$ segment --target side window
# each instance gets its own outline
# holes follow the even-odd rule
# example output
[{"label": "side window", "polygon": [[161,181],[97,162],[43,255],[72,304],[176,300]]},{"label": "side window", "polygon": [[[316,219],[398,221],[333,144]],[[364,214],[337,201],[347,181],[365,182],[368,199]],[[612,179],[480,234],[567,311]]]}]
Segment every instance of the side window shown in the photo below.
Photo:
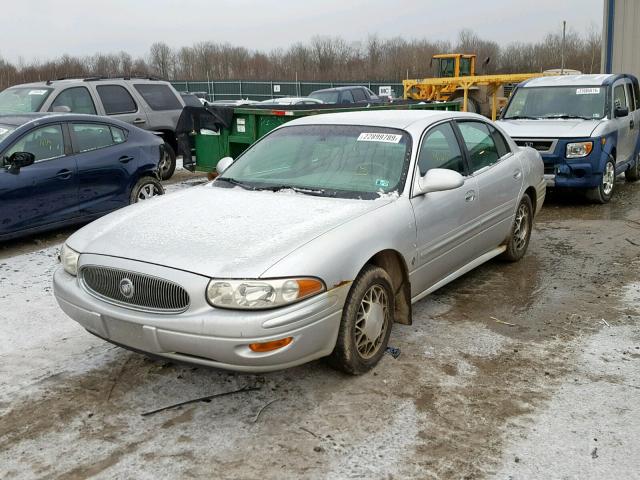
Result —
[{"label": "side window", "polygon": [[134,100],[126,89],[119,85],[101,85],[97,87],[97,91],[103,104],[106,114],[111,115],[129,113],[133,113],[138,110]]},{"label": "side window", "polygon": [[78,153],[86,152],[110,146],[115,144],[110,127],[107,125],[101,124],[79,123],[70,124],[74,140],[74,148]]},{"label": "side window", "polygon": [[511,150],[507,141],[501,133],[497,129],[490,125],[489,128],[496,146],[499,157],[500,158],[511,152]]},{"label": "side window", "polygon": [[428,132],[423,140],[418,159],[418,166],[420,171],[420,175],[424,176],[428,170],[435,168],[441,168],[454,170],[464,175],[466,174],[461,150],[451,124],[447,123],[435,127]]},{"label": "side window", "polygon": [[625,89],[623,84],[615,85],[614,92],[614,108],[627,108],[628,106],[625,94]]},{"label": "side window", "polygon": [[488,125],[482,122],[469,121],[465,122],[457,122],[469,155],[471,171],[475,172],[485,167],[496,163],[500,157],[497,147],[489,130]]},{"label": "side window", "polygon": [[120,128],[111,126],[110,128],[113,141],[116,144],[124,143],[127,139],[127,135],[126,131]]},{"label": "side window", "polygon": [[637,82],[633,82],[633,87],[635,100],[636,104],[635,105],[635,109],[640,109],[640,90],[639,85]]},{"label": "side window", "polygon": [[36,162],[49,159],[60,157],[64,155],[64,140],[61,125],[50,125],[35,129],[20,138],[4,155],[8,157],[17,152],[28,152],[34,154]]},{"label": "side window", "polygon": [[151,109],[159,111],[164,110],[182,109],[182,106],[173,91],[169,86],[162,84],[135,84],[134,87],[144,99]]},{"label": "side window", "polygon": [[54,107],[65,106],[75,113],[90,114],[96,114],[95,106],[90,94],[86,87],[72,87],[61,92],[52,103],[49,111],[54,111]]},{"label": "side window", "polygon": [[351,91],[347,90],[346,90],[342,92],[342,99],[341,103],[354,103],[354,99],[352,94]]},{"label": "side window", "polygon": [[630,111],[631,111],[635,110],[636,100],[635,102],[634,95],[632,85],[631,83],[626,83],[626,89],[627,93],[628,103],[630,106]]},{"label": "side window", "polygon": [[359,89],[354,89],[352,92],[354,101],[357,102],[366,101],[367,99],[363,90]]}]

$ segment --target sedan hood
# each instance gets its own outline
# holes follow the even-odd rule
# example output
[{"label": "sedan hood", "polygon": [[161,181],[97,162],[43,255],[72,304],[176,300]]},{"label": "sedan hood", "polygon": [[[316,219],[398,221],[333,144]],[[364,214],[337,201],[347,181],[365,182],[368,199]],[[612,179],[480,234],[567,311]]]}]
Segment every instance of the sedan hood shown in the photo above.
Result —
[{"label": "sedan hood", "polygon": [[577,138],[590,137],[601,120],[560,119],[554,120],[501,120],[497,123],[505,130],[507,134],[513,138]]},{"label": "sedan hood", "polygon": [[[387,196],[374,200],[342,199],[312,196],[290,192],[249,191],[239,188],[219,188],[209,184],[145,201],[110,214],[86,226],[70,237],[68,243],[71,248],[79,252],[121,257],[175,268],[211,277],[234,278],[256,278],[281,259],[306,243],[339,225],[391,202],[394,197]],[[302,275],[308,274],[301,265],[301,271],[290,273]]]}]

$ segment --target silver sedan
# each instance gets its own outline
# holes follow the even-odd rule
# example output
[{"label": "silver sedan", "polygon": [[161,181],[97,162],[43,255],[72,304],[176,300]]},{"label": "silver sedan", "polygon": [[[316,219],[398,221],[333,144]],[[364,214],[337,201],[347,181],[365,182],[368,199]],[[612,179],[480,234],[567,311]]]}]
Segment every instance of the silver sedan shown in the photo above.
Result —
[{"label": "silver sedan", "polygon": [[333,365],[355,375],[374,367],[384,353],[394,322],[411,324],[411,304],[495,256],[514,262],[526,253],[534,218],[545,198],[543,164],[536,150],[519,147],[489,120],[475,114],[426,111],[382,111],[316,115],[292,121],[265,136],[235,160],[225,158],[218,163],[219,176],[214,182],[125,208],[84,227],[69,238],[61,252],[62,265],[54,275],[55,297],[63,310],[93,334],[121,346],[167,358],[238,371],[266,371],[285,368],[327,356]]}]

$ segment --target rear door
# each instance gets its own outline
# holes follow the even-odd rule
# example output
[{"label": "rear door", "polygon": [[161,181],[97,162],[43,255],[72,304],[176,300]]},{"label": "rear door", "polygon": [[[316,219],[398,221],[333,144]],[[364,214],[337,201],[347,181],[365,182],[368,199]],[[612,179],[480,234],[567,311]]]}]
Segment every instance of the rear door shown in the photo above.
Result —
[{"label": "rear door", "polygon": [[523,184],[523,174],[521,162],[518,156],[512,152],[505,138],[491,125],[482,121],[476,121],[458,120],[456,124],[463,140],[469,161],[471,175],[476,179],[478,190],[477,213],[478,240],[482,250],[486,252],[500,245],[508,236],[512,225],[516,207]]},{"label": "rear door", "polygon": [[28,132],[2,153],[2,158],[7,158],[16,152],[29,152],[35,156],[35,163],[12,173],[5,165],[0,170],[0,235],[29,229],[55,223],[67,221],[79,216],[78,201],[78,179],[75,158],[69,154],[70,148],[66,126],[61,123],[37,127]]},{"label": "rear door", "polygon": [[100,84],[95,86],[96,90],[101,102],[105,115],[114,117],[122,121],[133,124],[141,128],[147,128],[147,116],[143,108],[136,102],[131,94],[124,86],[117,84]]},{"label": "rear door", "polygon": [[630,137],[630,145],[631,153],[629,160],[633,160],[633,156],[637,151],[638,143],[640,139],[640,111],[638,107],[639,98],[636,98],[636,93],[633,85],[631,81],[627,80],[625,85],[629,107],[629,111],[630,119],[629,123],[630,129],[629,133]]},{"label": "rear door", "polygon": [[80,210],[83,215],[93,215],[100,214],[120,208],[129,204],[130,188],[137,169],[139,151],[127,142],[127,132],[123,129],[109,124],[92,122],[74,122],[69,124],[74,154],[78,167],[79,189],[78,193]]}]

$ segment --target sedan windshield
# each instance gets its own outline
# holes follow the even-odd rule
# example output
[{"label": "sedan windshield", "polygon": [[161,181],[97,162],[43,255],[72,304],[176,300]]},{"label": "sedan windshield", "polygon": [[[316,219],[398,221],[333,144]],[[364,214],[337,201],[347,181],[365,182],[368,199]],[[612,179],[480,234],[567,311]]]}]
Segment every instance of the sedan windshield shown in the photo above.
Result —
[{"label": "sedan windshield", "polygon": [[0,124],[0,142],[4,140],[7,136],[13,132],[16,128],[15,126]]},{"label": "sedan windshield", "polygon": [[51,92],[52,88],[28,87],[13,87],[0,92],[0,113],[4,114],[11,113],[21,113],[38,112],[42,106],[44,102]]},{"label": "sedan windshield", "polygon": [[406,177],[411,149],[411,138],[406,132],[389,128],[343,125],[286,126],[267,136],[244,153],[214,184],[221,187],[240,186],[250,189],[283,190],[289,189],[310,195],[333,196],[352,198],[375,198],[382,194],[402,191]]},{"label": "sedan windshield", "polygon": [[502,119],[536,118],[563,118],[600,119],[605,116],[605,108],[606,88],[602,87],[560,86],[562,87],[533,87],[517,89]]}]

